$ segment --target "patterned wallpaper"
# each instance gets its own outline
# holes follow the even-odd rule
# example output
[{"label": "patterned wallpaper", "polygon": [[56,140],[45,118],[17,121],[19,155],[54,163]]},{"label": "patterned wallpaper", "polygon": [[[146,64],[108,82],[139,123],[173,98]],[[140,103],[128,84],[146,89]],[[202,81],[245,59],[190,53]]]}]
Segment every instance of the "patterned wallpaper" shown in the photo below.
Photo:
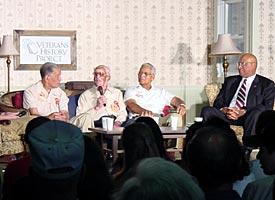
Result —
[{"label": "patterned wallpaper", "polygon": [[275,58],[275,34],[274,30],[275,26],[275,0],[258,0],[254,1],[253,25],[253,52],[257,55],[259,63],[258,68],[258,72],[268,77],[273,80],[275,80],[274,60]]},{"label": "patterned wallpaper", "polygon": [[[125,87],[137,84],[137,72],[142,63],[149,62],[157,67],[157,76],[154,85],[173,87],[181,87],[185,85],[203,85],[211,80],[211,66],[207,65],[207,45],[213,42],[213,7],[214,1],[196,0],[192,1],[186,0],[137,0],[133,1],[128,0],[15,0],[0,0],[0,37],[5,34],[12,34],[14,29],[33,30],[77,30],[77,71],[63,71],[63,82],[74,80],[92,80],[92,69],[99,64],[105,64],[111,67],[112,73],[111,85]],[[41,78],[38,71],[24,71],[14,70],[14,64],[12,61],[11,78],[11,89],[24,88]],[[6,88],[6,68],[5,59],[0,59],[0,88]]]}]

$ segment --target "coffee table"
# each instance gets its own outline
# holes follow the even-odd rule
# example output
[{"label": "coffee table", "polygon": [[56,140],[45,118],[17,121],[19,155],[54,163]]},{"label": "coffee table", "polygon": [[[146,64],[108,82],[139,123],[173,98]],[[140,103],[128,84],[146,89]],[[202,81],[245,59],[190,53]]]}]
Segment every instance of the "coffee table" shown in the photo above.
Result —
[{"label": "coffee table", "polygon": [[[101,128],[89,128],[90,131],[95,133],[99,136],[101,145],[103,148],[103,136],[107,137],[112,139],[112,148],[113,158],[113,162],[115,162],[118,157],[118,140],[121,139],[122,133],[124,128],[122,127],[114,127],[113,130],[109,130]],[[164,139],[183,138],[187,137],[186,136],[186,127],[178,128],[164,127],[160,127]]]}]

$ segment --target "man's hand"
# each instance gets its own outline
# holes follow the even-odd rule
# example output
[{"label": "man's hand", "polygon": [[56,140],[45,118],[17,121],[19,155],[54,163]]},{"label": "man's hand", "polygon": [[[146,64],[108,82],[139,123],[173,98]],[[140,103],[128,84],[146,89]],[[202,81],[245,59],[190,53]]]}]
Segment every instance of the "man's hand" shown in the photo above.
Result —
[{"label": "man's hand", "polygon": [[177,107],[177,110],[176,108],[178,115],[179,113],[182,117],[186,112],[186,110],[185,105],[181,104],[181,105]]},{"label": "man's hand", "polygon": [[119,121],[115,121],[114,123],[114,127],[120,127],[122,123]]},{"label": "man's hand", "polygon": [[61,112],[55,112],[53,113],[52,113],[49,115],[47,117],[52,120],[56,120],[67,121],[68,119],[67,120],[67,115]]},{"label": "man's hand", "polygon": [[141,115],[141,116],[152,117],[153,117],[153,113],[154,114],[152,111],[146,110],[142,112]]},{"label": "man's hand", "polygon": [[95,108],[98,109],[100,109],[104,107],[104,103],[105,105],[107,101],[107,98],[104,96],[100,96],[97,100],[97,104]]},{"label": "man's hand", "polygon": [[226,115],[228,119],[233,120],[237,120],[244,115],[246,111],[245,109],[241,109],[241,110],[237,108],[233,107],[228,107],[230,108],[224,108],[220,110]]}]

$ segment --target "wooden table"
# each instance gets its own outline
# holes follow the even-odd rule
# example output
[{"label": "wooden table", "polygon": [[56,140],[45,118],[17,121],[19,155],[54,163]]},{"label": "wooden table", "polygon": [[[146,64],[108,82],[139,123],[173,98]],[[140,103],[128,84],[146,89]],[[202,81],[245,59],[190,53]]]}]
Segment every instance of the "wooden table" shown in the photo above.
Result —
[{"label": "wooden table", "polygon": [[[113,161],[114,161],[117,159],[118,155],[118,140],[121,138],[122,132],[124,128],[122,127],[116,127],[112,130],[109,130],[101,128],[89,128],[89,130],[99,135],[101,145],[103,145],[103,135],[107,137],[113,138],[112,139],[112,143]],[[170,127],[160,127],[162,134],[163,132],[163,137],[164,139],[181,138],[185,138],[186,136],[186,127],[181,128],[173,129]]]}]

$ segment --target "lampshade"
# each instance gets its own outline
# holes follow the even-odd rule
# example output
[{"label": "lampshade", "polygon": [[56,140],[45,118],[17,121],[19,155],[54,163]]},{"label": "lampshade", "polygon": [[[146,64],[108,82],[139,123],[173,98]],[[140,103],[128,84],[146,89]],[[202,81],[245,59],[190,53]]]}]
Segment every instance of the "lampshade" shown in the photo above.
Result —
[{"label": "lampshade", "polygon": [[210,56],[214,56],[231,55],[235,55],[243,53],[235,46],[235,45],[232,40],[231,35],[232,34],[221,34],[219,35],[218,36],[218,40],[216,44],[209,55]]},{"label": "lampshade", "polygon": [[0,49],[0,57],[4,57],[9,56],[19,55],[18,51],[15,49],[13,44],[12,37],[11,35],[4,35],[3,37],[3,41],[1,46]]},{"label": "lampshade", "polygon": [[7,74],[8,82],[8,93],[10,90],[10,66],[11,62],[10,57],[12,56],[19,55],[18,51],[15,49],[12,40],[12,36],[10,35],[4,35],[2,44],[0,48],[0,57],[5,57],[7,58],[6,62],[7,64],[7,68],[8,76]]}]

